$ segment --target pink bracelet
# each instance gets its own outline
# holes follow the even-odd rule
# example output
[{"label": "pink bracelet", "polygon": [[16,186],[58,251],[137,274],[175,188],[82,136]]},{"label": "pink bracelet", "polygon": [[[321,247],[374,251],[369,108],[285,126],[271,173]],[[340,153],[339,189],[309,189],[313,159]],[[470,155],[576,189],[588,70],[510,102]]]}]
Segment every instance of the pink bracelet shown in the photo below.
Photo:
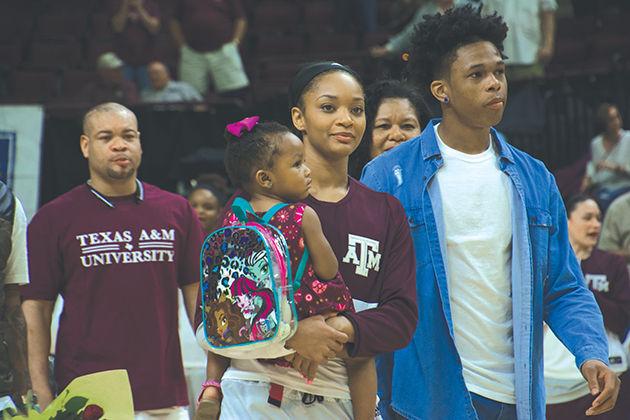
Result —
[{"label": "pink bracelet", "polygon": [[203,383],[202,384],[202,390],[204,390],[209,387],[214,387],[219,389],[220,391],[221,389],[221,382],[217,380],[207,380]]},{"label": "pink bracelet", "polygon": [[198,403],[201,399],[202,394],[203,395],[204,390],[210,387],[213,387],[218,389],[220,394],[221,394],[221,385],[220,381],[212,379],[213,380],[207,380],[201,384],[201,391],[198,397]]}]

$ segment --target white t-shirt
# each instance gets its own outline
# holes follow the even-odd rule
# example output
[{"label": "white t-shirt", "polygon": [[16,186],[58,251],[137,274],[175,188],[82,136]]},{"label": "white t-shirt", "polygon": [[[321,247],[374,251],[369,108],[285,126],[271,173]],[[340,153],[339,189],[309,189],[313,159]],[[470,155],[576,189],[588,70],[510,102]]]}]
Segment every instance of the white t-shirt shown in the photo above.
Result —
[{"label": "white t-shirt", "polygon": [[11,241],[12,239],[12,246],[10,254],[8,258],[5,273],[4,284],[16,284],[20,285],[29,283],[28,266],[27,258],[26,239],[27,219],[20,201],[15,197],[15,208],[12,232]]},{"label": "white t-shirt", "polygon": [[462,362],[464,380],[470,391],[496,401],[511,404],[515,404],[511,282],[511,246],[512,242],[511,189],[509,177],[499,169],[498,158],[490,140],[488,149],[479,154],[469,155],[448,147],[438,136],[438,124],[434,128],[445,164],[436,174],[442,200],[445,231],[447,276],[455,344]]},{"label": "white t-shirt", "polygon": [[589,388],[587,383],[576,366],[573,354],[566,348],[549,328],[545,325],[544,342],[544,377],[546,389],[546,400],[548,404],[553,404],[562,403],[575,400],[589,394]]}]

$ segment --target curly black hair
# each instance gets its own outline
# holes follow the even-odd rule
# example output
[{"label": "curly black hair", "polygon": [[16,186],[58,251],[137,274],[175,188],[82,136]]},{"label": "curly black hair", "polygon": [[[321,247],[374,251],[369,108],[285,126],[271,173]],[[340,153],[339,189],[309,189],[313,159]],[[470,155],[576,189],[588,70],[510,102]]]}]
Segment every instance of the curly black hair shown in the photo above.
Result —
[{"label": "curly black hair", "polygon": [[369,86],[366,90],[366,107],[365,111],[366,121],[366,129],[361,142],[358,147],[350,157],[349,170],[352,177],[359,178],[363,167],[370,159],[370,147],[375,119],[379,108],[382,102],[387,99],[398,98],[407,99],[413,107],[421,126],[424,126],[429,119],[431,114],[418,90],[413,86],[408,83],[397,80],[388,79],[376,82]]},{"label": "curly black hair", "polygon": [[502,19],[496,12],[490,15],[482,16],[480,10],[470,5],[452,8],[442,14],[430,15],[425,16],[423,21],[416,26],[412,39],[412,47],[406,71],[408,79],[421,87],[423,93],[430,94],[429,90],[431,82],[447,74],[452,63],[456,58],[456,50],[462,46],[481,41],[489,41],[503,54],[503,42],[509,29]]},{"label": "curly black hair", "polygon": [[276,122],[263,122],[255,125],[251,131],[244,130],[240,137],[236,137],[226,131],[225,136],[227,144],[225,153],[224,164],[230,180],[234,187],[246,189],[251,182],[253,175],[260,169],[272,169],[275,156],[279,153],[278,145],[278,141],[283,134],[292,132],[287,127]]}]

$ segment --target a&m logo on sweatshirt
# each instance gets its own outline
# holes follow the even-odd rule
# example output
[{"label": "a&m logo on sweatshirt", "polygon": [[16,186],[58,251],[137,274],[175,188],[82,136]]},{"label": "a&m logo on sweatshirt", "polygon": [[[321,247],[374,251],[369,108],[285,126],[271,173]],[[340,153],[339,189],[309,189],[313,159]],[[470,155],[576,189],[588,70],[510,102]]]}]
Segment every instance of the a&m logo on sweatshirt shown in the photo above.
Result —
[{"label": "a&m logo on sweatshirt", "polygon": [[342,261],[345,263],[352,263],[356,266],[355,273],[362,276],[367,277],[370,269],[377,271],[379,272],[381,255],[379,252],[379,242],[373,239],[351,234],[348,234],[348,250]]},{"label": "a&m logo on sweatshirt", "polygon": [[115,264],[129,264],[151,262],[165,262],[170,263],[174,262],[175,252],[174,246],[175,242],[175,229],[165,229],[142,229],[135,239],[131,230],[98,232],[82,234],[75,237],[79,244],[81,253],[80,257],[81,263],[85,268]]}]

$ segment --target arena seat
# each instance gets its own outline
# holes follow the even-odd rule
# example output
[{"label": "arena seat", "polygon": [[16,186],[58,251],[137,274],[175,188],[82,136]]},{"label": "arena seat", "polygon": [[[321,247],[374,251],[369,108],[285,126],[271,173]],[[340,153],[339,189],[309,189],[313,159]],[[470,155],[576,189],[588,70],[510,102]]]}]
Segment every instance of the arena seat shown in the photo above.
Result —
[{"label": "arena seat", "polygon": [[54,42],[46,41],[35,41],[30,45],[25,66],[30,69],[46,70],[50,70],[72,68],[78,67],[81,63],[82,55],[81,44],[77,41]]},{"label": "arena seat", "polygon": [[358,47],[358,39],[356,34],[345,34],[318,32],[310,32],[308,38],[308,51],[312,53],[330,53],[348,51],[357,51]]},{"label": "arena seat", "polygon": [[280,56],[300,53],[305,51],[305,41],[302,35],[298,34],[286,35],[261,33],[257,36],[257,40],[255,43],[255,50],[259,56]]},{"label": "arena seat", "polygon": [[77,40],[81,38],[85,32],[87,25],[87,21],[86,16],[78,14],[59,14],[49,15],[45,14],[36,19],[37,21],[34,35],[36,39],[45,40]]},{"label": "arena seat", "polygon": [[306,27],[319,30],[325,30],[333,28],[335,17],[333,1],[321,0],[312,0],[304,3],[304,23]]},{"label": "arena seat", "polygon": [[301,19],[301,15],[299,5],[294,1],[280,0],[265,1],[257,2],[253,8],[251,15],[251,20],[252,32],[264,33],[274,32],[278,33],[289,32],[295,32],[299,26]]},{"label": "arena seat", "polygon": [[93,82],[98,78],[94,71],[82,70],[67,70],[63,72],[61,82],[61,92],[60,96],[64,99],[72,100],[77,98],[86,85]]},{"label": "arena seat", "polygon": [[109,15],[105,13],[96,13],[91,16],[90,21],[91,22],[88,29],[88,35],[91,39],[102,40],[108,40],[112,39],[114,35],[112,31],[111,25],[111,21]]},{"label": "arena seat", "polygon": [[56,95],[58,88],[57,79],[54,73],[50,72],[34,71],[14,71],[10,78],[10,100],[19,103],[46,103]]}]

